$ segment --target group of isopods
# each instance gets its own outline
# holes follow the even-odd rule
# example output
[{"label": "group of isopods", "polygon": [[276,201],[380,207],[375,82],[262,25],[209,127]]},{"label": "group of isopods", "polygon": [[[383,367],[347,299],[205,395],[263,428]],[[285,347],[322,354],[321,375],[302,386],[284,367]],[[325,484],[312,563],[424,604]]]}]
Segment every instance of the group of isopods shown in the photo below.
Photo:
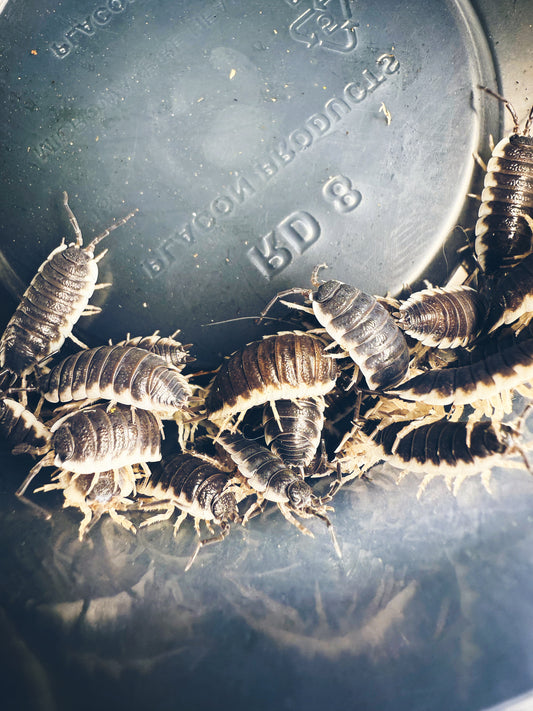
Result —
[{"label": "group of isopods", "polygon": [[[142,520],[141,527],[169,519],[178,510],[174,533],[189,514],[193,518],[199,541],[187,565],[188,570],[203,545],[224,539],[233,523],[246,523],[271,500],[302,533],[313,535],[300,519],[319,518],[329,527],[336,553],[342,555],[329,516],[331,499],[345,482],[363,475],[380,460],[406,471],[424,472],[420,493],[433,476],[443,475],[456,492],[465,477],[481,472],[487,485],[490,467],[515,454],[529,470],[527,456],[519,443],[521,418],[505,425],[501,420],[511,413],[514,392],[532,399],[533,338],[529,330],[533,300],[533,106],[521,132],[516,111],[504,97],[484,89],[504,103],[514,119],[514,132],[497,144],[488,162],[468,276],[461,284],[427,288],[401,300],[372,296],[337,280],[320,281],[321,265],[312,272],[313,289],[293,288],[277,294],[261,315],[262,319],[278,299],[299,319],[297,327],[247,344],[224,360],[205,388],[196,374],[183,372],[194,359],[176,337],[141,336],[89,349],[71,333],[80,316],[100,311],[88,303],[95,289],[109,285],[97,284],[98,264],[107,250],[94,254],[99,242],[135,215],[131,212],[84,246],[81,231],[64,195],[64,204],[77,240],[57,247],[39,268],[0,339],[0,427],[17,452],[40,456],[16,494],[40,514],[51,515],[25,492],[42,467],[55,467],[51,482],[34,491],[63,490],[66,505],[81,509],[80,541],[104,512],[134,533],[130,512],[158,512]],[[330,476],[330,486],[319,496],[305,478]],[[163,458],[162,443],[170,419],[178,425]],[[61,359],[61,348],[68,337],[82,349]],[[201,538],[200,522],[204,521],[210,537]],[[306,305],[285,298],[303,295]],[[39,400],[31,410],[27,398]],[[238,507],[250,497],[244,513]]]}]

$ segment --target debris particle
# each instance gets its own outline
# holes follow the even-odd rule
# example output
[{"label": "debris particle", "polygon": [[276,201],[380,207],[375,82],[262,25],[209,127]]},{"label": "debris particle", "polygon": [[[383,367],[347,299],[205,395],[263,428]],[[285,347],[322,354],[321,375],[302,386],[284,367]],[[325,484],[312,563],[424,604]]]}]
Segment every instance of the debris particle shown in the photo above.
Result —
[{"label": "debris particle", "polygon": [[392,117],[390,112],[382,101],[378,112],[382,112],[385,116],[387,125],[391,124]]}]

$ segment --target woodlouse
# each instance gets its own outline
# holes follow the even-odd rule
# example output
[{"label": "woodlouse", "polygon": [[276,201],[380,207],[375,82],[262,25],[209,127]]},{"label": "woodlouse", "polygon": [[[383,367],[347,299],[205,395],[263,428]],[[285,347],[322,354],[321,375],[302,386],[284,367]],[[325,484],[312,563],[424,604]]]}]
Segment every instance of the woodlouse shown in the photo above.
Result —
[{"label": "woodlouse", "polygon": [[323,428],[325,419],[324,415],[325,405],[324,396],[313,398],[300,398],[293,400],[277,400],[274,405],[268,403],[264,406],[262,423],[266,445],[288,466],[299,469],[301,473],[309,466],[315,456],[321,441]]},{"label": "woodlouse", "polygon": [[78,538],[81,542],[84,537],[105,512],[117,523],[133,533],[137,532],[134,526],[127,517],[116,511],[130,509],[134,503],[129,497],[135,493],[135,483],[136,477],[131,466],[89,474],[74,474],[69,471],[59,471],[51,483],[35,489],[35,493],[61,489],[64,495],[64,507],[76,507],[85,515],[79,526]]},{"label": "woodlouse", "polygon": [[133,346],[144,349],[159,356],[165,360],[168,365],[181,370],[189,363],[193,362],[195,358],[189,354],[188,350],[192,344],[183,345],[173,337],[179,333],[179,330],[174,332],[171,336],[165,337],[160,336],[158,330],[150,336],[141,336],[132,338],[128,335],[127,339],[116,344],[119,346]]},{"label": "woodlouse", "polygon": [[25,292],[19,305],[10,320],[0,340],[0,375],[13,378],[17,375],[24,376],[34,368],[36,364],[60,349],[65,339],[69,337],[83,347],[84,345],[73,336],[72,330],[80,316],[98,313],[100,308],[87,305],[94,290],[109,285],[96,284],[98,276],[98,263],[108,250],[103,250],[98,256],[94,256],[95,247],[111,232],[134,216],[135,210],[114,223],[84,247],[80,228],[68,204],[68,195],[64,193],[64,204],[76,236],[76,242],[67,245],[64,240],[45,260]]},{"label": "woodlouse", "polygon": [[170,418],[178,411],[186,407],[192,393],[192,389],[185,377],[174,366],[169,366],[163,358],[148,351],[134,346],[103,346],[83,350],[66,358],[48,371],[40,373],[38,379],[38,386],[45,399],[53,403],[60,402],[64,403],[82,400],[106,399],[157,413],[161,417]]},{"label": "woodlouse", "polygon": [[249,344],[234,353],[222,363],[210,387],[205,403],[209,419],[225,427],[234,415],[244,412],[250,408],[270,401],[321,396],[333,389],[338,372],[335,360],[329,357],[321,340],[308,334],[296,332],[277,334]]},{"label": "woodlouse", "polygon": [[[91,474],[147,462],[159,461],[161,457],[161,432],[159,419],[150,412],[145,410],[132,411],[129,407],[117,405],[108,412],[105,407],[96,406],[71,413],[60,419],[50,428],[51,438],[50,445],[43,447],[49,451],[34,451],[45,455],[33,468],[17,492],[18,497],[23,497],[28,485],[41,468],[51,466],[77,474]],[[33,451],[28,447],[26,451]]]},{"label": "woodlouse", "polygon": [[491,305],[486,326],[489,333],[504,325],[514,324],[518,320],[520,322],[514,327],[523,328],[531,320],[533,309],[533,254],[526,257],[496,280],[491,290]]},{"label": "woodlouse", "polygon": [[48,429],[31,411],[27,409],[20,403],[9,398],[0,398],[0,430],[5,438],[14,445],[17,445],[25,443],[38,448],[43,446],[49,442],[50,438],[50,433]]},{"label": "woodlouse", "polygon": [[[477,360],[469,364],[432,370],[418,375],[389,390],[389,393],[410,401],[421,401],[430,405],[450,405],[459,406],[476,403],[480,401],[490,401],[514,390],[520,390],[533,380],[533,338],[526,338],[505,346],[485,356],[482,352],[477,355]],[[505,413],[510,411],[510,398],[507,403],[503,403]],[[525,390],[524,394],[529,398],[530,394]],[[476,358],[477,351],[473,353]]]},{"label": "woodlouse", "polygon": [[476,338],[481,330],[486,312],[485,299],[475,290],[467,286],[456,286],[444,288],[431,287],[412,294],[407,300],[401,303],[397,317],[398,324],[406,333],[426,346],[437,348],[455,348],[470,345]]},{"label": "woodlouse", "polygon": [[236,464],[240,473],[254,491],[258,493],[258,501],[249,509],[244,518],[245,523],[257,509],[261,509],[264,501],[272,501],[276,503],[284,517],[304,534],[314,537],[311,531],[301,524],[293,514],[305,518],[316,517],[324,521],[330,531],[337,556],[342,556],[330,521],[326,514],[329,507],[324,505],[324,500],[315,496],[310,486],[297,474],[286,466],[280,458],[255,441],[245,439],[239,432],[231,433],[224,432],[219,435],[217,439]]},{"label": "woodlouse", "polygon": [[454,482],[455,494],[464,480],[476,473],[483,472],[483,482],[487,487],[491,467],[505,463],[506,468],[511,465],[506,458],[518,454],[522,457],[521,468],[529,466],[523,452],[517,444],[518,432],[512,427],[496,421],[452,421],[442,418],[429,422],[419,422],[411,420],[396,421],[380,428],[375,421],[366,422],[362,427],[356,427],[340,453],[339,458],[343,470],[359,466],[358,476],[381,460],[405,471],[421,472],[427,474],[420,484],[419,497],[431,479],[442,474],[449,483]]},{"label": "woodlouse", "polygon": [[[188,514],[193,517],[196,531],[200,539],[197,546],[186,567],[186,571],[191,567],[201,547],[223,540],[229,532],[231,522],[240,522],[236,495],[240,488],[230,475],[205,459],[186,453],[181,453],[168,458],[138,485],[138,493],[148,498],[146,502],[139,502],[139,507],[145,510],[156,509],[165,509],[164,513],[155,515],[142,523],[141,527],[169,519],[177,507],[181,512],[174,526],[174,535],[176,535],[181,524]],[[212,536],[206,540],[201,538],[200,523],[203,519]],[[216,536],[211,523],[220,527],[220,533]]]},{"label": "woodlouse", "polygon": [[285,305],[312,313],[331,337],[350,357],[360,369],[370,389],[390,387],[402,381],[407,373],[409,362],[409,352],[405,337],[387,310],[375,297],[365,293],[357,288],[336,280],[321,282],[318,278],[319,270],[325,265],[318,265],[313,271],[310,283],[318,289],[314,293],[309,289],[295,288],[280,292],[266,307],[260,315],[264,316],[277,299],[296,293],[304,294],[312,304],[312,309],[296,304],[283,301]]},{"label": "woodlouse", "polygon": [[514,126],[512,135],[504,138],[495,146],[488,164],[475,231],[475,252],[481,268],[485,273],[491,275],[501,270],[505,270],[517,263],[531,252],[533,231],[533,137],[529,136],[533,118],[533,105],[525,122],[524,133],[520,133],[519,119],[515,110],[509,101],[495,92],[485,87],[480,88],[504,103],[513,118]]}]

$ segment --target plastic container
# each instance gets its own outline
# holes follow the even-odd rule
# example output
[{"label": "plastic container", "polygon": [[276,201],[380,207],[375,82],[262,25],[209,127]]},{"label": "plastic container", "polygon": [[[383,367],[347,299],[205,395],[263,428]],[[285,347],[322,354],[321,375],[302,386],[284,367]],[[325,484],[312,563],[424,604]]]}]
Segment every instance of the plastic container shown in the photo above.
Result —
[{"label": "plastic container", "polygon": [[[379,295],[428,278],[440,284],[454,271],[465,228],[473,227],[478,205],[466,193],[479,191],[482,174],[471,154],[488,155],[489,136],[504,135],[503,107],[478,89],[479,84],[501,89],[523,115],[531,99],[533,7],[527,2],[435,1],[255,0],[54,2],[18,0],[6,3],[0,18],[2,192],[0,196],[0,277],[6,290],[4,322],[40,263],[71,230],[60,199],[66,189],[86,240],[135,207],[139,214],[107,240],[108,253],[101,263],[101,279],[114,285],[96,296],[102,315],[81,321],[77,335],[95,345],[160,329],[164,335],[180,328],[202,369],[216,367],[222,356],[265,332],[252,318],[279,289],[307,285],[314,265],[325,262],[331,276]],[[77,542],[78,511],[61,511],[61,496],[47,498],[58,510],[51,523],[37,519],[12,495],[32,462],[10,456],[5,445],[0,504],[0,542],[3,552],[0,583],[3,695],[12,706],[36,709],[145,708],[322,709],[483,709],[528,691],[533,685],[531,476],[514,469],[494,471],[491,496],[476,477],[466,482],[455,499],[439,478],[417,502],[418,478],[411,474],[397,487],[393,468],[376,467],[370,483],[346,487],[335,499],[334,523],[344,556],[339,563],[321,522],[311,523],[316,539],[305,538],[274,509],[201,554],[187,575],[182,571],[196,539],[192,526],[184,525],[176,541],[169,525],[153,526],[134,537],[106,518],[82,546]]]}]

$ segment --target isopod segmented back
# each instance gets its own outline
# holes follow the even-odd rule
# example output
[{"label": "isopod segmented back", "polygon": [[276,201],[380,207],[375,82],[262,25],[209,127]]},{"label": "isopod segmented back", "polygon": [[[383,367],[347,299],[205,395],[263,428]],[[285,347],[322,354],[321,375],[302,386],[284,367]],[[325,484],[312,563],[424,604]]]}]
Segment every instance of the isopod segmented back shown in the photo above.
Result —
[{"label": "isopod segmented back", "polygon": [[335,360],[329,357],[321,340],[308,334],[296,332],[289,332],[266,337],[262,340],[253,342],[235,352],[222,364],[211,385],[206,401],[208,416],[212,421],[228,421],[234,415],[255,406],[281,399],[321,396],[333,389],[338,372]]},{"label": "isopod segmented back", "polygon": [[313,311],[317,319],[335,341],[345,350],[360,369],[370,389],[390,387],[402,381],[406,376],[409,363],[409,352],[405,337],[383,305],[374,297],[363,292],[357,288],[336,280],[330,280],[321,284],[311,296]]},{"label": "isopod segmented back", "polygon": [[488,163],[475,232],[475,252],[481,268],[486,274],[490,275],[509,268],[518,263],[531,252],[533,233],[533,137],[529,136],[533,115],[533,106],[526,121],[523,133],[520,133],[519,121],[515,110],[507,100],[491,90],[483,89],[504,103],[513,117],[514,129],[511,135],[502,139],[495,147]]},{"label": "isopod segmented back", "polygon": [[467,286],[444,287],[431,287],[415,293],[402,303],[397,314],[398,324],[407,334],[429,347],[442,348],[455,348],[469,345],[476,339],[483,325],[487,308],[485,298],[475,290]]}]

